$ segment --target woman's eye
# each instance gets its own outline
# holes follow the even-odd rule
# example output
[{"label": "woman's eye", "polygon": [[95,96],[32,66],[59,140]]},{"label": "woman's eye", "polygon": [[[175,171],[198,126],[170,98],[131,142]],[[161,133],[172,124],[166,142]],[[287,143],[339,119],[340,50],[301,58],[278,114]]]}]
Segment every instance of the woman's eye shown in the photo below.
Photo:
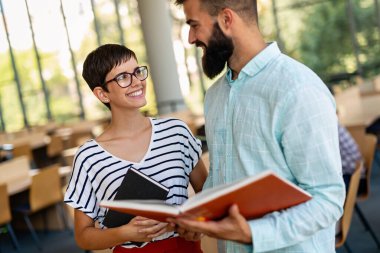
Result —
[{"label": "woman's eye", "polygon": [[128,74],[124,74],[120,75],[117,79],[119,80],[123,80],[128,78]]}]

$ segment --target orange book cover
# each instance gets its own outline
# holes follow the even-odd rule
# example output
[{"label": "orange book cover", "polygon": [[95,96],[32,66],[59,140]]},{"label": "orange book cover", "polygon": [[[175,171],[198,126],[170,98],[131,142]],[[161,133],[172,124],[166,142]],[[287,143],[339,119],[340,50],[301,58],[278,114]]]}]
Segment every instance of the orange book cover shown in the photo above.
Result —
[{"label": "orange book cover", "polygon": [[279,211],[299,204],[311,199],[311,195],[299,187],[287,180],[280,177],[272,171],[266,171],[258,175],[249,177],[242,180],[208,189],[204,190],[190,198],[179,206],[167,205],[165,201],[155,200],[126,200],[102,201],[99,205],[117,211],[150,218],[156,220],[165,221],[169,217],[177,217],[183,215],[189,216],[199,220],[217,220],[227,215],[229,207],[234,204],[238,205],[241,214],[248,219],[258,218],[268,213],[275,211]]}]

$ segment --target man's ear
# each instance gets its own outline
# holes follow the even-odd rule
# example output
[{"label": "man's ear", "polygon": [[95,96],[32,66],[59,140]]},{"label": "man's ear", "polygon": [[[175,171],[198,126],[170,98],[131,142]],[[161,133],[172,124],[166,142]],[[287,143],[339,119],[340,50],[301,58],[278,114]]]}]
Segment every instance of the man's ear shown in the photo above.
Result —
[{"label": "man's ear", "polygon": [[105,103],[109,103],[110,101],[108,97],[108,94],[103,88],[99,87],[95,87],[93,91],[93,93],[101,102]]},{"label": "man's ear", "polygon": [[234,11],[229,8],[223,8],[219,13],[217,18],[220,27],[225,34],[229,34],[234,20]]}]

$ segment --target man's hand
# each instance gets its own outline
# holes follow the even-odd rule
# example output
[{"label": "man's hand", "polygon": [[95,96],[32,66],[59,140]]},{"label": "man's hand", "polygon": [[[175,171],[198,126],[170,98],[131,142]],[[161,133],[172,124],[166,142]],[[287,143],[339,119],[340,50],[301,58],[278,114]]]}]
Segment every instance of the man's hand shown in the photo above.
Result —
[{"label": "man's hand", "polygon": [[184,217],[178,218],[169,218],[167,221],[178,226],[177,231],[181,236],[187,240],[199,239],[203,233],[204,234],[214,238],[235,241],[243,243],[252,243],[252,236],[251,231],[249,225],[244,217],[240,213],[237,205],[232,205],[229,210],[229,215],[223,219],[219,221],[198,221]]},{"label": "man's hand", "polygon": [[176,231],[180,236],[181,237],[188,241],[198,241],[202,238],[204,234],[197,232],[195,232],[189,231],[181,227],[178,227],[176,230]]}]

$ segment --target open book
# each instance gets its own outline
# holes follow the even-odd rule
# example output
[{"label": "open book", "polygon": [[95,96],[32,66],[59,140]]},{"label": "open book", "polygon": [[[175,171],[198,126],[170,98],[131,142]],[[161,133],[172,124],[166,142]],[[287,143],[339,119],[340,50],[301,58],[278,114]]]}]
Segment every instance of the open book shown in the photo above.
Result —
[{"label": "open book", "polygon": [[187,216],[199,220],[217,220],[227,215],[229,207],[234,204],[238,205],[241,214],[248,219],[258,218],[268,213],[275,211],[279,211],[304,202],[311,199],[311,195],[294,184],[280,177],[271,171],[266,171],[258,175],[249,177],[242,180],[208,189],[205,190],[195,195],[179,206],[167,205],[165,201],[149,200],[126,200],[102,201],[100,205],[117,211],[150,218],[161,221],[165,221],[169,217]]}]

